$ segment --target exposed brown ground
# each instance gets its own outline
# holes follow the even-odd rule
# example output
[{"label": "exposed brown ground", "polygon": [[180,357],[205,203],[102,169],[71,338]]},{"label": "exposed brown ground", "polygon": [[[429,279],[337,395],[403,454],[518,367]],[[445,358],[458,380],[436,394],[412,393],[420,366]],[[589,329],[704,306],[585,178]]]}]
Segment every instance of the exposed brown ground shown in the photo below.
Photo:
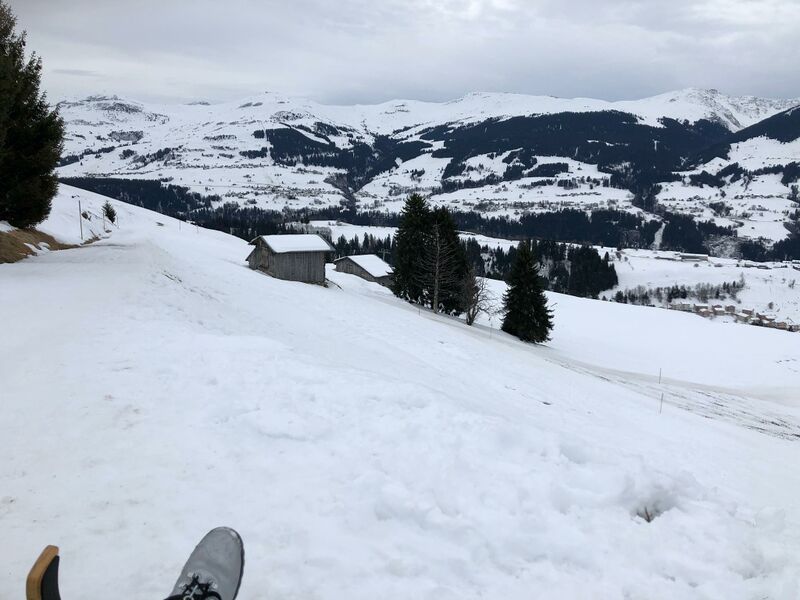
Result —
[{"label": "exposed brown ground", "polygon": [[0,232],[0,264],[15,262],[36,252],[25,244],[30,244],[36,248],[42,249],[46,247],[41,244],[47,244],[50,250],[57,250],[76,247],[76,246],[59,243],[51,236],[34,229],[22,229],[9,232]]}]

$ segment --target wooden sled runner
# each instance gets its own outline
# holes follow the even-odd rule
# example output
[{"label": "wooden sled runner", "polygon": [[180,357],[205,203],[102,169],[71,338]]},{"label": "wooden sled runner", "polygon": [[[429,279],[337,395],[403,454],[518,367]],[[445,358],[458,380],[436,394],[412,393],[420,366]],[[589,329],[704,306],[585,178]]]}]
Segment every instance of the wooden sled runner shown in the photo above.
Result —
[{"label": "wooden sled runner", "polygon": [[60,600],[58,584],[59,550],[56,546],[49,545],[42,552],[34,564],[29,573],[26,582],[26,600]]}]

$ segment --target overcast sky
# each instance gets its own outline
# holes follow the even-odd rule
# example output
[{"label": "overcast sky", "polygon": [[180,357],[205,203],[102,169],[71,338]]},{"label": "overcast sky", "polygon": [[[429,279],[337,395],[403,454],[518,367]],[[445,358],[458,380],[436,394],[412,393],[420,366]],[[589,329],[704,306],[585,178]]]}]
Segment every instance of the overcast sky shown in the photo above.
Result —
[{"label": "overcast sky", "polygon": [[371,103],[396,98],[445,101],[472,91],[494,91],[629,100],[688,86],[720,89],[726,93],[800,98],[800,0],[72,0],[9,0],[22,28],[28,30],[29,46],[44,58],[44,86],[52,99],[106,92],[150,101],[233,100],[266,90],[308,97],[327,103]]}]

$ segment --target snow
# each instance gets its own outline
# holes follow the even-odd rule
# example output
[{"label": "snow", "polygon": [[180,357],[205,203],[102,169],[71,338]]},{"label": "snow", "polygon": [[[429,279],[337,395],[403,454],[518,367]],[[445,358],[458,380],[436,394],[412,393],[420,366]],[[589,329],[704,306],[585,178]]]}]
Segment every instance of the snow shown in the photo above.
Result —
[{"label": "snow", "polygon": [[[796,392],[800,383],[800,335],[774,330],[764,331],[760,328],[716,321],[676,311],[606,302],[591,301],[561,294],[548,294],[556,310],[556,333],[549,347],[553,354],[572,364],[581,363],[623,372],[632,380],[654,380],[661,372],[663,380],[677,380],[740,394],[767,399],[800,407]],[[487,280],[495,298],[501,298],[506,286],[503,282]],[[618,342],[620,322],[624,322],[628,339],[624,345]],[[758,353],[758,367],[753,369],[755,347]]]},{"label": "snow", "polygon": [[[662,184],[662,190],[659,194],[659,203],[669,210],[693,215],[697,220],[714,220],[718,225],[733,227],[739,237],[755,238],[763,237],[769,240],[782,240],[789,233],[785,225],[789,212],[796,210],[796,205],[788,199],[789,187],[780,182],[781,175],[769,174],[757,176],[747,182],[742,179],[728,184],[723,188],[701,187],[679,182],[667,182]],[[730,213],[723,217],[717,215],[709,206],[711,202],[724,204],[730,209]],[[717,164],[712,171],[718,171],[723,165]]]},{"label": "snow", "polygon": [[260,236],[269,246],[276,253],[331,251],[332,248],[326,240],[317,234],[276,234]]},{"label": "snow", "polygon": [[[120,226],[92,244],[0,266],[0,311],[5,316],[0,358],[3,406],[0,434],[1,589],[18,589],[41,547],[52,542],[62,547],[62,596],[72,599],[108,589],[109,579],[133,598],[163,598],[195,543],[210,528],[225,523],[241,531],[248,552],[241,598],[514,598],[788,599],[800,594],[800,472],[793,468],[798,449],[800,367],[795,334],[707,321],[690,315],[552,295],[556,326],[550,344],[532,347],[496,330],[498,319],[472,328],[399,301],[378,285],[329,269],[330,288],[281,281],[246,268],[247,242],[119,203]],[[105,198],[62,186],[49,221],[68,223],[77,195],[87,210],[98,211]],[[646,510],[657,517],[649,523],[639,516]]]},{"label": "snow", "polygon": [[800,139],[785,143],[764,136],[751,138],[745,141],[732,144],[729,154],[729,163],[737,162],[745,169],[753,171],[766,167],[777,165],[785,165],[791,162],[796,162],[800,156]]},{"label": "snow", "polygon": [[352,225],[342,221],[322,220],[315,220],[310,222],[311,226],[327,228],[331,230],[332,238],[334,241],[343,235],[349,242],[353,237],[357,237],[361,240],[365,234],[369,234],[381,239],[388,237],[393,237],[396,231],[396,227],[372,226],[368,226]]},{"label": "snow", "polygon": [[[58,209],[53,209],[47,220],[36,226],[37,229],[54,237],[57,241],[67,244],[80,244],[95,238],[103,238],[120,226],[104,219],[102,206],[107,200],[119,214],[120,209],[128,205],[119,201],[104,197],[100,203],[94,202],[85,203],[83,199],[85,195],[83,191],[64,186],[60,195]],[[120,216],[118,220],[120,224],[125,217]]]},{"label": "snow", "polygon": [[619,285],[605,294],[610,297],[617,290],[631,289],[641,286],[650,289],[658,287],[684,286],[692,288],[699,284],[721,285],[726,282],[744,281],[745,288],[738,292],[736,299],[725,300],[721,304],[735,304],[739,309],[748,308],[793,323],[800,323],[800,294],[796,287],[800,272],[787,263],[775,262],[757,263],[762,268],[756,268],[756,263],[713,257],[707,262],[697,263],[687,263],[676,260],[678,253],[630,249],[618,253],[612,248],[597,248],[602,253],[608,251],[618,276]]},{"label": "snow", "polygon": [[[570,99],[510,94],[474,93],[449,102],[437,103],[398,100],[375,105],[329,106],[306,99],[266,93],[233,102],[210,105],[158,105],[100,96],[61,103],[60,110],[67,123],[66,155],[82,156],[79,161],[59,168],[59,176],[102,176],[168,181],[207,196],[219,195],[222,201],[271,210],[338,207],[344,196],[330,181],[343,172],[332,167],[275,164],[270,156],[251,160],[240,153],[269,147],[269,141],[252,136],[257,129],[294,127],[309,139],[323,139],[316,129],[320,123],[336,128],[325,135],[341,149],[359,142],[372,144],[377,136],[394,134],[399,139],[416,141],[424,129],[437,126],[462,126],[483,120],[568,112],[619,110],[636,115],[644,123],[659,127],[662,117],[692,121],[707,119],[718,121],[735,131],[796,105],[800,100],[726,96],[714,90],[684,89],[640,100],[613,102],[585,98]],[[517,181],[460,190],[434,197],[437,205],[517,218],[525,211],[609,208],[634,212],[629,191],[584,184],[570,191],[554,185],[532,188],[530,183],[543,178],[524,178]],[[426,152],[374,177],[355,193],[359,210],[399,211],[404,197],[413,192],[432,194],[441,186],[441,177],[450,159]],[[799,156],[796,142],[780,147],[772,140],[761,138],[731,149],[745,165],[784,163]],[[504,153],[491,159],[488,155],[468,158],[466,180],[505,172]],[[609,175],[569,157],[537,157],[539,163],[560,162],[568,163],[571,173],[556,177],[607,179]],[[669,209],[711,213],[708,205],[720,191],[695,188],[696,202],[671,202]],[[773,189],[775,206],[767,207],[771,220],[783,222],[788,185]],[[764,234],[771,239],[781,239],[786,233],[779,226],[754,224],[740,234],[752,237]],[[168,148],[173,151],[160,160],[137,162],[135,155],[144,157]],[[727,163],[715,160],[717,170]],[[123,158],[123,151],[135,154]]]},{"label": "snow", "polygon": [[14,231],[16,228],[12,226],[6,221],[0,221],[0,233],[5,233],[7,232]]},{"label": "snow", "polygon": [[392,267],[375,254],[367,254],[365,255],[352,255],[347,258],[349,258],[368,273],[374,277],[383,277],[392,274]]},{"label": "snow", "polygon": [[[625,249],[618,252],[615,248],[596,246],[597,251],[603,256],[607,251],[618,275],[619,286],[600,294],[610,298],[618,290],[634,289],[639,286],[651,289],[659,287],[685,286],[692,289],[699,284],[719,285],[743,280],[746,286],[738,293],[737,298],[723,303],[734,304],[740,309],[747,308],[793,323],[800,323],[800,294],[796,285],[800,279],[800,270],[787,263],[779,262],[758,263],[762,268],[756,268],[755,263],[715,257],[700,264],[680,261],[678,252],[638,249]],[[397,228],[353,225],[338,221],[313,221],[312,225],[330,229],[334,240],[343,235],[348,239],[369,234],[382,239],[394,235]],[[465,240],[473,238],[481,245],[506,250],[517,245],[518,241],[496,238],[468,232],[460,232],[460,237]]]}]

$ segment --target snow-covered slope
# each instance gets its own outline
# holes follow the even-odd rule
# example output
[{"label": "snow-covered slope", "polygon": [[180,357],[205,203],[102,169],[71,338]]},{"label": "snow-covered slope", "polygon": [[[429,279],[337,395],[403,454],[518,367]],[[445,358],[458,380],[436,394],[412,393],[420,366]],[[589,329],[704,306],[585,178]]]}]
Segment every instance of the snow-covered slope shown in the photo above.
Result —
[{"label": "snow-covered slope", "polygon": [[[516,217],[527,212],[572,208],[582,210],[609,208],[632,211],[633,185],[610,181],[614,174],[630,168],[646,172],[657,164],[666,180],[682,161],[735,133],[800,103],[800,99],[782,100],[727,96],[714,90],[686,89],[640,100],[615,102],[506,94],[477,93],[446,103],[395,101],[369,106],[330,106],[268,92],[236,102],[213,105],[152,105],[111,97],[98,96],[60,103],[68,131],[61,176],[114,177],[168,181],[229,202],[272,209],[339,206],[342,201],[355,202],[360,209],[398,211],[401,199],[410,192],[435,193],[434,202],[455,208]],[[677,212],[709,212],[716,193],[692,189],[661,194],[666,205]],[[788,185],[772,190],[777,201],[766,209],[775,222],[783,222]],[[779,227],[741,230],[746,237],[762,234],[777,240],[786,233]],[[736,211],[737,220],[750,220],[744,209]],[[683,202],[683,196],[699,199],[694,203]],[[784,149],[796,159],[797,148]],[[519,149],[531,155],[517,157]],[[740,194],[749,202],[751,192]]]},{"label": "snow-covered slope", "polygon": [[663,115],[678,120],[686,119],[694,122],[701,119],[717,120],[734,132],[752,125],[784,110],[800,105],[800,98],[786,99],[770,99],[751,96],[730,96],[713,89],[690,88],[667,93],[637,101],[616,103],[618,109],[639,114],[649,114],[651,119],[656,120]]},{"label": "snow-covered slope", "polygon": [[[660,302],[653,295],[656,288],[680,287],[695,288],[699,285],[719,286],[725,283],[740,282],[743,286],[730,301],[712,300],[711,303],[735,304],[738,310],[746,309],[770,316],[793,325],[800,324],[800,294],[796,286],[800,277],[800,263],[766,261],[758,263],[744,260],[720,258],[699,262],[685,262],[680,260],[678,252],[643,249],[623,249],[595,246],[600,255],[608,253],[619,280],[619,285],[600,294],[608,299],[613,297],[616,291],[628,291],[643,288],[650,291],[650,301],[665,308],[669,306],[669,300],[664,297]],[[333,241],[342,236],[348,241],[356,237],[360,240],[367,234],[379,239],[395,236],[396,228],[388,227],[352,225],[341,221],[319,220],[310,222],[313,226],[329,231]],[[519,243],[515,241],[462,232],[460,237],[465,240],[472,239],[489,248],[501,248],[505,251]],[[701,303],[696,297],[693,302]]]},{"label": "snow-covered slope", "polygon": [[[551,344],[534,348],[486,326],[468,328],[459,320],[434,317],[392,297],[384,288],[331,270],[329,288],[276,280],[246,268],[247,243],[116,202],[121,224],[104,239],[85,247],[42,255],[0,267],[2,407],[0,588],[16,590],[43,544],[61,545],[64,598],[105,595],[111,585],[137,600],[164,596],[194,542],[210,527],[223,523],[240,529],[248,549],[242,598],[699,598],[795,598],[800,588],[800,473],[793,467],[800,436],[799,369],[796,335],[716,323],[677,313],[551,295],[556,325]],[[77,195],[93,211],[106,199],[62,186],[52,219],[69,218]]]},{"label": "snow-covered slope", "polygon": [[800,184],[800,106],[775,114],[732,135],[723,141],[708,148],[697,157],[695,168],[685,174],[680,181],[663,184],[659,199],[661,204],[672,210],[691,213],[703,218],[712,218],[720,224],[737,226],[740,236],[756,238],[780,239],[786,235],[787,215],[797,210],[800,202],[797,189]]}]

